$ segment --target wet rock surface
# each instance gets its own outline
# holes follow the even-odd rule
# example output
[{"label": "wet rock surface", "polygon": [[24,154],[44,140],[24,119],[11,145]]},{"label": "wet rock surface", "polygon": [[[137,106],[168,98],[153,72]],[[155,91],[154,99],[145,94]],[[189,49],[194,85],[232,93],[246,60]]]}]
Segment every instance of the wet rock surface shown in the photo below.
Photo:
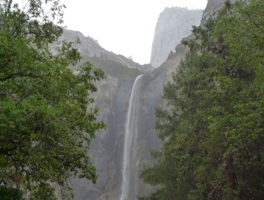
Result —
[{"label": "wet rock surface", "polygon": [[[74,200],[119,200],[121,191],[122,177],[122,168],[124,144],[125,125],[130,95],[133,84],[136,77],[124,78],[107,76],[108,78],[97,83],[98,93],[94,94],[97,103],[96,105],[100,110],[99,120],[103,120],[107,125],[107,130],[103,130],[97,133],[97,138],[92,141],[89,152],[93,163],[97,169],[98,179],[96,184],[93,184],[89,181],[81,179],[70,179],[69,182],[73,189],[75,196]],[[139,121],[138,127],[139,171],[141,170],[144,164],[149,165],[155,162],[151,158],[149,151],[160,149],[160,143],[155,125],[156,120],[155,111],[155,107],[166,107],[166,102],[161,99],[164,85],[171,80],[171,73],[176,72],[177,67],[188,51],[188,48],[182,45],[176,45],[172,48],[177,51],[171,53],[159,68],[149,71],[144,73],[141,82],[139,102],[140,111],[138,115]],[[139,195],[145,195],[154,190],[154,188],[147,185],[138,178],[137,181]],[[209,0],[208,5],[204,13],[203,20],[209,13],[223,5],[216,0]]]}]

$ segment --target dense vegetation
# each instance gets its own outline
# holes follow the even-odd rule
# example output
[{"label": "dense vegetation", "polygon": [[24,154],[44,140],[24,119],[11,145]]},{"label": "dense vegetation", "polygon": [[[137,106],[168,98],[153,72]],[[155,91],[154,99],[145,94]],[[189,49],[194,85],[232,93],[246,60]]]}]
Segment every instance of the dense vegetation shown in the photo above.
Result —
[{"label": "dense vegetation", "polygon": [[159,136],[163,145],[159,152],[152,153],[157,160],[156,165],[144,169],[141,175],[145,182],[158,187],[155,192],[146,197],[140,197],[141,200],[166,200],[170,199],[181,200],[207,200],[211,199],[218,200],[257,200],[264,199],[264,11],[264,0],[252,0],[248,1],[240,1],[233,4],[227,1],[225,7],[202,26],[193,28],[194,39],[182,42],[190,47],[190,51],[178,67],[173,75],[173,80],[164,87],[164,98],[168,103],[168,107],[164,109],[157,109],[157,128],[160,132]]},{"label": "dense vegetation", "polygon": [[97,175],[87,153],[90,142],[94,137],[95,131],[106,126],[101,122],[96,122],[97,109],[89,106],[94,100],[89,95],[97,90],[93,83],[105,76],[101,70],[95,70],[88,61],[80,67],[78,75],[74,75],[68,66],[73,66],[80,61],[81,57],[74,44],[64,41],[58,44],[56,52],[49,50],[49,44],[56,42],[62,32],[62,28],[55,24],[62,23],[63,10],[64,6],[60,5],[59,1],[53,0],[45,0],[50,6],[50,11],[44,10],[44,2],[40,0],[34,0],[26,1],[22,9],[11,0],[4,0],[0,6],[0,46],[0,52],[1,110],[0,161],[0,198],[7,200],[22,199],[25,195],[27,199],[42,200],[50,200],[57,199],[54,193],[54,186],[62,186],[64,193],[62,197],[71,198],[70,189],[67,185],[67,178],[72,177],[88,178],[95,183]]}]

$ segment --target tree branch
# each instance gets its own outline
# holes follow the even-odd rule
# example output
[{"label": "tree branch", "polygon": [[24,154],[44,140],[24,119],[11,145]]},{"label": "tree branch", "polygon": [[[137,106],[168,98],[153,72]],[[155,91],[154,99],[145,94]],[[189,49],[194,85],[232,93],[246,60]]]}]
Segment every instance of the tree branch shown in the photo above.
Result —
[{"label": "tree branch", "polygon": [[4,78],[0,79],[0,81],[4,81],[17,77],[27,77],[36,78],[40,78],[45,76],[49,76],[51,74],[39,75],[27,74],[15,73],[13,74],[12,74],[8,76],[7,76]]},{"label": "tree branch", "polygon": [[221,183],[216,186],[214,186],[214,189],[206,196],[212,196],[212,195],[216,190],[217,188],[223,184],[224,183]]},{"label": "tree branch", "polygon": [[245,12],[248,17],[253,24],[264,34],[264,30],[256,23],[254,22],[252,18],[246,10],[245,11]]}]

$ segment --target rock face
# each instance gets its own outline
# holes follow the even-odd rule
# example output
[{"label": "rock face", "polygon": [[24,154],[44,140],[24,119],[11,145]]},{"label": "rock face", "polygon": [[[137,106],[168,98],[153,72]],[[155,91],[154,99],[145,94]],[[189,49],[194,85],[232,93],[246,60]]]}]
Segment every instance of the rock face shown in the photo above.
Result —
[{"label": "rock face", "polygon": [[[74,200],[119,200],[122,186],[122,172],[124,152],[125,128],[129,102],[131,92],[136,76],[127,78],[119,78],[108,76],[108,79],[102,81],[97,84],[98,90],[94,97],[100,110],[99,120],[103,120],[108,126],[107,130],[103,131],[97,133],[97,139],[93,140],[91,146],[89,153],[92,157],[92,161],[97,168],[98,179],[95,185],[86,180],[72,179],[69,181],[73,187],[75,198]],[[165,63],[161,67],[143,74],[140,85],[139,94],[139,98],[137,103],[139,108],[138,119],[138,130],[137,149],[134,150],[138,152],[138,162],[139,174],[144,166],[153,163],[150,154],[150,150],[158,150],[160,146],[157,130],[155,128],[156,117],[155,116],[155,108],[165,105],[161,97],[164,84],[167,82],[171,72],[178,64],[188,49],[185,47],[180,47],[177,54],[171,55]],[[135,185],[138,195],[146,195],[155,189],[145,184],[141,179],[137,178]],[[133,200],[136,198],[129,198],[126,200]]]},{"label": "rock face", "polygon": [[[205,21],[207,19],[213,14],[217,12],[221,7],[223,7],[226,1],[227,0],[208,0],[207,6],[206,7],[203,13],[203,16],[201,21],[202,25]],[[235,2],[237,0],[230,0],[231,3]]]},{"label": "rock face", "polygon": [[150,64],[155,68],[159,67],[168,57],[171,52],[175,53],[175,49],[176,45],[180,43],[181,39],[191,34],[191,30],[193,25],[200,25],[200,23],[203,11],[201,10],[189,10],[186,8],[171,7],[173,8],[166,8],[160,15],[156,26],[154,38],[152,46],[151,59]]},{"label": "rock face", "polygon": [[[64,29],[64,31],[60,41],[65,40],[75,43],[75,47],[80,51],[83,58],[80,64],[85,61],[89,61],[93,66],[104,70],[108,78],[96,83],[98,91],[92,95],[95,100],[95,106],[99,108],[100,112],[98,117],[98,121],[104,121],[107,125],[107,129],[96,133],[96,139],[92,141],[88,152],[97,171],[98,179],[96,184],[91,183],[91,181],[83,179],[72,178],[68,180],[69,185],[73,188],[74,196],[74,200],[116,200],[120,197],[122,163],[124,144],[124,132],[127,109],[131,90],[135,77],[142,73],[153,69],[150,64],[146,65],[141,65],[121,55],[117,55],[102,48],[97,41],[90,37],[85,37],[81,32],[69,30]],[[64,192],[64,188],[57,187],[56,190],[57,196],[60,198]],[[56,44],[52,44],[51,47],[55,53]],[[78,67],[70,67],[74,70],[78,69]],[[81,43],[76,43],[78,39]]]},{"label": "rock face", "polygon": [[[110,70],[106,71],[108,78],[97,83],[98,92],[93,96],[96,100],[96,105],[100,110],[99,120],[103,120],[107,125],[107,130],[103,130],[97,133],[97,138],[92,141],[89,152],[93,163],[97,169],[98,179],[96,184],[92,184],[90,181],[81,179],[70,179],[69,182],[73,189],[75,196],[74,200],[120,200],[122,181],[122,168],[124,148],[125,125],[131,91],[134,81],[141,71],[129,68],[124,65],[120,65],[118,69],[126,69],[133,70],[117,75]],[[150,71],[143,73],[139,94],[138,105],[140,109],[138,116],[138,131],[137,150],[139,153],[139,172],[144,165],[149,165],[154,162],[150,156],[149,150],[156,150],[160,147],[160,143],[155,125],[156,120],[155,111],[156,107],[166,106],[166,102],[161,98],[164,86],[171,78],[171,73],[175,71],[180,61],[188,53],[188,48],[182,45],[174,45],[175,53],[171,53],[160,67]],[[114,55],[106,51],[90,38],[83,35],[77,32],[71,31],[67,31],[64,36],[74,40],[78,35],[83,45],[78,47],[86,58],[91,58],[96,56],[99,65],[103,59],[122,59],[118,55]],[[145,195],[154,190],[138,178],[136,183],[138,195]],[[218,0],[209,0],[205,13],[204,18],[206,17],[216,9],[224,4],[217,4]],[[112,62],[110,62],[109,68],[115,68]],[[115,63],[119,66],[120,61]],[[130,198],[129,200],[133,200],[136,198]],[[169,17],[167,20],[170,21]]]},{"label": "rock face", "polygon": [[64,39],[68,41],[75,42],[76,42],[78,37],[81,43],[82,44],[76,44],[76,45],[78,49],[85,58],[90,58],[94,57],[101,58],[105,60],[111,60],[122,64],[130,68],[134,68],[138,69],[142,71],[147,71],[152,69],[151,64],[141,65],[126,57],[122,55],[118,55],[112,52],[106,50],[99,45],[98,41],[88,36],[86,37],[81,33],[82,32],[65,29],[64,30],[63,34],[60,40],[64,40]]}]

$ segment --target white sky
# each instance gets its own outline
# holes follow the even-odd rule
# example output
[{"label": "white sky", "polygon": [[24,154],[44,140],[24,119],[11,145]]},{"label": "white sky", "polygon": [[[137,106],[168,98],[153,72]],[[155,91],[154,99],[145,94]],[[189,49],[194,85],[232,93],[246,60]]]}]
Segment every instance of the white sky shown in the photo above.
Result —
[{"label": "white sky", "polygon": [[[68,29],[80,31],[86,36],[90,36],[97,40],[102,47],[117,54],[121,54],[127,57],[132,56],[134,61],[143,64],[150,63],[151,50],[156,24],[160,13],[164,10],[165,7],[187,7],[190,9],[205,9],[208,0],[61,0],[61,3],[65,4],[66,6],[64,18],[64,25],[68,27]],[[21,0],[16,0],[14,1],[21,1]],[[22,0],[23,2],[27,0]]]},{"label": "white sky", "polygon": [[156,25],[159,15],[163,11],[165,7],[187,7],[191,9],[205,9],[208,0],[61,0],[66,6],[64,21],[68,29],[77,30],[81,32],[86,36],[90,36],[97,40],[102,47],[117,54],[121,54],[127,57],[132,56],[134,61],[141,64],[145,64],[150,62],[151,49]]}]

